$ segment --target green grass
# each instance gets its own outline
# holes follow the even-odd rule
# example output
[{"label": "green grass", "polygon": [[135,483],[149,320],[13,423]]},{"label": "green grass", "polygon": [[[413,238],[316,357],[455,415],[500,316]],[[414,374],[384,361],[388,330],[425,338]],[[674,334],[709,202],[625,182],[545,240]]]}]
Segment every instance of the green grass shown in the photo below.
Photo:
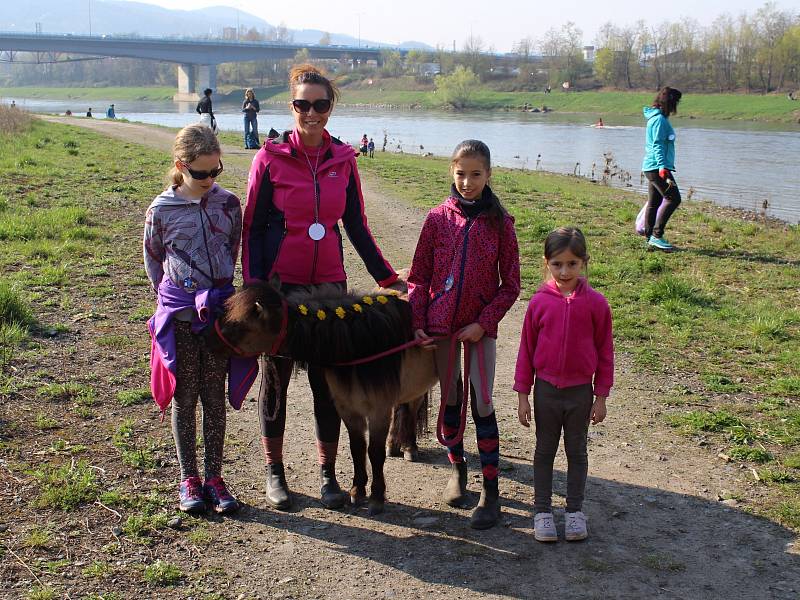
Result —
[{"label": "green grass", "polygon": [[144,403],[151,399],[151,393],[149,388],[140,388],[132,390],[124,390],[117,393],[117,399],[122,406],[131,406]]},{"label": "green grass", "polygon": [[[136,87],[101,87],[97,88],[75,87],[50,87],[21,86],[4,88],[5,95],[29,98],[64,99],[75,100],[110,100],[118,104],[124,101],[171,101],[176,92],[175,88],[170,86]],[[104,113],[105,107],[94,107],[94,112],[99,116]],[[72,111],[77,115],[85,114],[85,109]]]},{"label": "green grass", "polygon": [[178,567],[160,559],[144,568],[143,578],[146,582],[152,585],[163,586],[172,586],[176,585],[183,579],[184,575]]},{"label": "green grass", "polygon": [[35,527],[28,532],[25,538],[24,543],[25,546],[31,548],[48,548],[54,541],[52,532],[49,528]]},{"label": "green grass", "polygon": [[60,466],[45,464],[31,473],[40,484],[40,493],[33,503],[37,508],[56,508],[66,511],[70,511],[85,503],[92,502],[98,497],[98,484],[95,477],[95,473],[83,459],[72,465],[67,464]]}]

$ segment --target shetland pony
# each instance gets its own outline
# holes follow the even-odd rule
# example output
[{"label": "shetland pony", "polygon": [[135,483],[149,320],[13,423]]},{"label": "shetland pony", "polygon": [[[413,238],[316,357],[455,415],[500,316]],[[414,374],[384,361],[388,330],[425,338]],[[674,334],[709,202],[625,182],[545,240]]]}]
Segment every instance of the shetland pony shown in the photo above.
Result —
[{"label": "shetland pony", "polygon": [[[397,352],[359,364],[342,364],[377,355],[410,342],[413,338],[410,305],[391,291],[366,295],[344,293],[336,286],[319,286],[313,291],[296,290],[284,296],[277,281],[258,283],[242,288],[226,301],[226,310],[210,333],[208,342],[213,351],[254,355],[271,351],[277,345],[277,354],[290,357],[302,367],[311,364],[322,365],[336,407],[348,431],[354,468],[353,483],[350,492],[352,503],[365,500],[367,480],[366,458],[367,453],[373,470],[369,500],[369,514],[378,514],[384,510],[386,486],[383,471],[386,453],[386,440],[395,406],[416,402],[438,381],[433,352],[414,345]],[[276,380],[271,387],[271,395],[279,394]],[[365,440],[368,427],[369,443]]]}]

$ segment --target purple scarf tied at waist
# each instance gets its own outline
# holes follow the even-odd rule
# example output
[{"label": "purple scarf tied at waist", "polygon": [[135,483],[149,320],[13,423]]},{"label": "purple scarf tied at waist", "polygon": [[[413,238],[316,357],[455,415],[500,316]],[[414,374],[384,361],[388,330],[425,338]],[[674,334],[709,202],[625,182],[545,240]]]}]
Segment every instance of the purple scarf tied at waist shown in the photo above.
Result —
[{"label": "purple scarf tied at waist", "polygon": [[[191,327],[193,333],[199,333],[214,322],[218,310],[226,299],[234,293],[234,287],[230,284],[220,288],[201,289],[192,294],[174,284],[168,277],[164,277],[158,288],[158,305],[155,313],[148,322],[148,327],[151,337],[151,391],[155,402],[163,414],[173,398],[176,384],[176,346],[174,324],[174,318],[177,313],[188,308],[194,309]],[[228,401],[235,410],[239,409],[258,372],[258,364],[256,358],[246,358],[233,356],[229,359],[228,372]]]}]

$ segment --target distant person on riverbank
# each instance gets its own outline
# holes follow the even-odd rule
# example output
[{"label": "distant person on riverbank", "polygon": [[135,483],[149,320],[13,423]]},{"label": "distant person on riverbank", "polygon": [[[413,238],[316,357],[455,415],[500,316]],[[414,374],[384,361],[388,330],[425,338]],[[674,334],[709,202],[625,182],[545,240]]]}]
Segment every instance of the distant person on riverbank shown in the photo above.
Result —
[{"label": "distant person on riverbank", "polygon": [[244,114],[244,139],[245,149],[260,149],[260,144],[258,134],[258,122],[257,115],[260,110],[260,106],[259,102],[256,98],[253,89],[249,88],[245,92],[245,97],[242,106],[242,111]]},{"label": "distant person on riverbank", "polygon": [[106,118],[109,119],[116,119],[114,104],[111,104],[107,110],[106,113]]},{"label": "distant person on riverbank", "polygon": [[[588,468],[587,439],[589,422],[600,423],[607,417],[606,400],[613,384],[614,360],[611,313],[607,300],[590,286],[586,278],[589,257],[583,232],[573,227],[563,227],[550,232],[544,243],[544,260],[547,278],[530,300],[524,319],[516,364],[513,389],[518,392],[518,419],[525,428],[535,422],[534,483],[534,538],[542,543],[558,541],[552,508],[553,465],[562,430],[567,461],[567,480],[565,537],[568,542],[587,538],[586,518],[582,510]],[[528,398],[533,387],[533,412]]]},{"label": "distant person on riverbank", "polygon": [[[449,438],[448,457],[451,464],[450,476],[443,493],[443,499],[450,506],[464,508],[467,501],[467,469],[463,442],[454,439],[460,428],[461,408],[469,395],[466,390],[473,389],[470,406],[475,427],[483,482],[480,500],[471,517],[471,526],[476,529],[487,529],[496,525],[500,517],[500,503],[498,482],[499,432],[492,397],[496,359],[498,324],[515,302],[520,292],[519,254],[514,222],[488,184],[491,173],[490,149],[480,140],[465,140],[456,147],[451,158],[450,170],[452,178],[450,194],[443,203],[429,212],[422,227],[408,279],[409,299],[412,308],[415,337],[422,345],[434,349],[443,403],[443,437]],[[462,343],[470,369],[469,381],[460,386],[460,360]]]},{"label": "distant person on riverbank", "polygon": [[206,88],[203,93],[204,95],[198,103],[196,107],[196,111],[200,116],[200,123],[212,129],[216,134],[217,130],[217,127],[215,118],[213,114],[213,110],[211,97],[213,90],[209,88]]},{"label": "distant person on riverbank", "polygon": [[93,117],[92,113],[92,109],[93,108],[89,107],[86,113],[86,117],[91,118]]},{"label": "distant person on riverbank", "polygon": [[[179,509],[186,512],[205,512],[207,504],[218,514],[237,510],[238,502],[228,491],[221,475],[226,424],[226,379],[229,375],[229,359],[209,351],[203,331],[213,323],[225,299],[235,292],[232,284],[241,236],[242,212],[239,198],[216,183],[216,178],[223,170],[220,145],[215,135],[206,125],[192,124],[179,131],[173,144],[173,166],[169,174],[170,186],[154,199],[146,213],[143,246],[146,272],[158,299],[158,306],[148,325],[152,340],[151,392],[162,412],[172,403],[171,422],[180,474]],[[196,456],[196,412],[199,397],[202,408],[204,463],[204,484],[199,475]],[[240,408],[245,392],[232,394],[230,401],[234,408]],[[231,380],[229,389],[238,390],[240,381]]]},{"label": "distant person on riverbank", "polygon": [[[644,107],[643,112],[646,122],[646,131],[645,154],[643,161],[642,170],[648,181],[648,200],[645,216],[645,235],[648,247],[671,253],[675,249],[664,237],[664,230],[671,216],[681,202],[681,196],[673,175],[675,168],[675,132],[667,117],[677,112],[677,106],[683,95],[679,90],[666,86],[659,91],[651,107]],[[664,207],[658,211],[663,201]]]},{"label": "distant person on riverbank", "polygon": [[16,104],[15,100],[12,100],[10,106],[12,109],[16,108]]},{"label": "distant person on riverbank", "polygon": [[72,116],[72,114],[73,114],[71,110],[67,109],[65,112],[65,116]]},{"label": "distant person on riverbank", "polygon": [[360,146],[360,152],[362,156],[366,156],[368,151],[368,138],[366,134],[364,134],[361,139]]},{"label": "distant person on riverbank", "polygon": [[604,123],[602,117],[600,117],[598,121],[595,123],[595,127],[601,128],[604,127]]},{"label": "distant person on riverbank", "polygon": [[374,155],[375,145],[374,141],[371,137],[368,144],[368,148],[369,156],[370,158],[374,158]]}]

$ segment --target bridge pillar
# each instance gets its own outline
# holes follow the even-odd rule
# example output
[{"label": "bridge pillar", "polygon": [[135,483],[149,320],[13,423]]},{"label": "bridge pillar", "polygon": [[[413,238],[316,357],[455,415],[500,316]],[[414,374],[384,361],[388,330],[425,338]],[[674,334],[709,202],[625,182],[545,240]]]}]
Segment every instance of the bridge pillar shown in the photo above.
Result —
[{"label": "bridge pillar", "polygon": [[202,93],[204,89],[209,88],[216,91],[216,65],[198,65],[198,74],[196,82],[196,90],[199,96]]},{"label": "bridge pillar", "polygon": [[178,64],[178,90],[172,99],[175,101],[197,101],[199,97],[195,90],[196,85],[195,72],[195,65],[191,64]]}]

